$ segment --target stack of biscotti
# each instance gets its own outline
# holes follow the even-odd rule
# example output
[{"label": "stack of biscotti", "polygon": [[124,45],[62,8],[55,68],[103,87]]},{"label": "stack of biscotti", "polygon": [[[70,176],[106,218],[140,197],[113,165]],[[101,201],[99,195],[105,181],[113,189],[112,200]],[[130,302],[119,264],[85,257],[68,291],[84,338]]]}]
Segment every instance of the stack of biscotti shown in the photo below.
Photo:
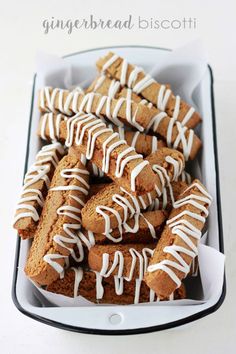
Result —
[{"label": "stack of biscotti", "polygon": [[15,215],[14,226],[23,239],[30,238],[32,243],[25,267],[25,273],[33,281],[50,292],[71,297],[81,296],[95,303],[126,304],[162,301],[172,301],[187,297],[183,280],[191,274],[192,264],[196,261],[198,245],[212,199],[203,184],[187,172],[189,160],[195,160],[202,143],[193,130],[201,121],[200,115],[178,96],[174,95],[169,85],[161,84],[140,68],[113,53],[109,53],[97,61],[98,75],[86,90],[78,89],[71,91],[60,88],[44,87],[39,91],[39,109],[41,113],[38,129],[38,135],[44,145],[36,157],[35,162],[26,175],[22,193]]}]

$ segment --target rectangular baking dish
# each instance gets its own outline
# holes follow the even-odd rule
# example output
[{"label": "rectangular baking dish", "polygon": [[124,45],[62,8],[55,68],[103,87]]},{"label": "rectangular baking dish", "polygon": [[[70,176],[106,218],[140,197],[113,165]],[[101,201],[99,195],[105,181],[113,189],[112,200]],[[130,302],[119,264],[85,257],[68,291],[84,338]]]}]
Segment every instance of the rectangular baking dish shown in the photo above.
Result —
[{"label": "rectangular baking dish", "polygon": [[[119,335],[145,333],[171,328],[185,324],[201,318],[217,310],[223,302],[226,291],[225,278],[221,294],[217,299],[200,304],[181,307],[168,305],[162,306],[109,306],[56,307],[40,301],[40,296],[36,296],[34,287],[24,274],[23,270],[30,242],[21,241],[17,236],[15,261],[12,290],[12,296],[15,306],[24,314],[36,320],[59,328],[78,332],[94,334]],[[207,142],[200,157],[200,162],[202,173],[202,180],[212,195],[214,200],[210,215],[209,233],[214,233],[214,237],[209,237],[209,245],[219,251],[224,253],[219,179],[216,130],[212,69],[208,65],[207,72],[194,92],[194,101],[204,117],[200,132],[202,140]],[[63,59],[72,65],[72,73],[74,65],[81,65],[80,80],[86,80],[86,70],[89,66],[91,78],[96,75],[95,60],[110,50],[119,52],[119,54],[142,66],[147,70],[154,65],[155,61],[163,57],[168,49],[144,46],[121,46],[117,47],[109,47],[89,50],[76,53],[66,56]],[[31,106],[29,121],[27,145],[25,163],[25,172],[34,159],[36,153],[40,146],[40,141],[36,137],[36,133],[39,116],[37,105],[37,92],[42,84],[36,72],[33,82]],[[43,84],[54,86],[54,79],[53,75]],[[209,186],[209,175],[215,181]]]}]

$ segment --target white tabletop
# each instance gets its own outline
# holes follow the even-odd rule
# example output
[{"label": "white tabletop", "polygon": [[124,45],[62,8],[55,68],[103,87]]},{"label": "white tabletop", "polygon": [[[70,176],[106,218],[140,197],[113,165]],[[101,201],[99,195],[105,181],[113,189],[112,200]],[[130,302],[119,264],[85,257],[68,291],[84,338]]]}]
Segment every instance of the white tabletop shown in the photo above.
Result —
[{"label": "white tabletop", "polygon": [[[76,0],[30,2],[26,0],[19,2],[9,0],[0,4],[1,19],[0,24],[1,45],[0,68],[1,131],[0,129],[1,183],[0,224],[1,229],[0,246],[0,277],[1,281],[0,294],[0,352],[4,354],[13,353],[19,354],[27,352],[38,353],[65,353],[73,351],[77,353],[167,353],[198,353],[202,351],[206,354],[227,352],[234,353],[234,338],[236,327],[235,295],[236,289],[236,267],[235,263],[236,245],[233,224],[236,215],[233,202],[236,198],[236,189],[234,185],[236,174],[235,162],[236,146],[235,134],[236,68],[235,14],[236,10],[235,1],[217,2],[203,1],[204,9],[199,2],[182,0],[175,9],[172,2],[152,0],[144,2],[121,0],[112,3],[112,9],[104,5],[109,2],[90,0],[80,2]],[[207,49],[209,61],[213,68],[215,79],[215,98],[223,215],[225,247],[227,256],[227,293],[226,300],[217,312],[196,322],[177,329],[144,335],[121,337],[108,337],[77,334],[59,330],[34,321],[21,314],[14,306],[11,299],[11,288],[16,237],[11,225],[16,199],[20,189],[24,163],[32,77],[34,70],[34,57],[38,49],[59,55],[66,54],[93,47],[123,44],[142,44],[174,48],[198,37],[202,38]],[[197,28],[193,30],[167,30],[93,31],[76,31],[70,35],[56,30],[46,35],[43,32],[42,21],[52,16],[63,19],[70,18],[82,18],[92,13],[97,17],[121,18],[131,13],[136,20],[139,15],[148,18],[162,19],[166,18],[173,19],[193,16],[197,19]]]}]

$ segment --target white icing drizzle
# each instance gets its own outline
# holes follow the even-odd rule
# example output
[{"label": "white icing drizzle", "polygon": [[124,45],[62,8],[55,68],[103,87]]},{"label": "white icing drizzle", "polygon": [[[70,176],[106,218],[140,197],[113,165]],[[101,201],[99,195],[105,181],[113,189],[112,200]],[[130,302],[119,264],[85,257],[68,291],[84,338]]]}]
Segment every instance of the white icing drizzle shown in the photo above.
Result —
[{"label": "white icing drizzle", "polygon": [[[103,277],[110,277],[117,268],[116,274],[114,278],[115,293],[120,296],[124,293],[124,281],[131,282],[129,281],[135,280],[134,297],[134,304],[138,304],[140,300],[140,292],[143,279],[144,275],[147,270],[149,259],[153,256],[154,250],[147,247],[144,247],[141,252],[140,252],[133,248],[130,248],[129,251],[131,259],[131,263],[128,276],[124,276],[125,257],[121,251],[115,251],[111,265],[109,265],[110,256],[107,252],[103,254],[102,263],[102,267],[100,272],[96,272],[96,281],[97,299],[102,299],[104,292],[102,281]],[[149,302],[160,301],[158,296],[155,301],[156,295],[150,288]],[[173,294],[171,294],[168,300],[173,300],[174,298]],[[135,269],[138,274],[137,278],[134,278]]]},{"label": "white icing drizzle", "polygon": [[109,67],[118,59],[119,59],[119,56],[115,54],[113,55],[112,56],[109,60],[105,61],[107,62],[103,65],[102,69],[102,73],[104,73],[107,69]]},{"label": "white icing drizzle", "polygon": [[[140,131],[135,131],[133,135],[130,146],[136,148],[136,145],[141,133]],[[151,153],[156,152],[158,149],[158,140],[156,136],[152,136],[152,146]],[[123,127],[118,127],[118,131],[119,137],[121,140],[126,140],[125,137],[125,128]],[[112,129],[114,129],[114,125],[110,124],[108,124],[108,127]]]},{"label": "white icing drizzle", "polygon": [[[198,252],[197,247],[191,239],[190,236],[198,241],[201,237],[201,231],[194,226],[191,222],[182,218],[186,215],[194,220],[198,220],[205,224],[205,219],[208,215],[208,211],[206,207],[198,202],[200,201],[209,206],[211,204],[212,198],[198,182],[193,183],[185,190],[184,194],[190,189],[196,187],[202,195],[191,194],[178,200],[174,204],[174,208],[178,208],[188,204],[192,205],[199,210],[199,213],[195,213],[185,210],[167,221],[167,224],[171,230],[172,234],[179,236],[186,245],[186,247],[179,246],[174,244],[164,247],[163,251],[176,259],[176,261],[166,259],[156,264],[149,265],[148,272],[152,272],[159,270],[166,272],[176,285],[178,288],[181,284],[179,277],[175,273],[173,269],[179,270],[186,276],[190,270],[190,265],[186,263],[184,259],[181,255],[181,253],[189,256],[193,259],[197,256]],[[203,212],[204,216],[201,215]]]},{"label": "white icing drizzle", "polygon": [[[36,183],[41,180],[45,183],[47,190],[50,185],[50,180],[48,174],[51,168],[56,168],[59,161],[57,153],[62,156],[64,153],[64,149],[60,143],[53,143],[45,146],[40,150],[36,156],[36,161],[29,169],[25,176],[23,189],[21,193],[21,197],[16,207],[16,211],[23,210],[27,210],[16,214],[13,221],[14,225],[19,219],[26,217],[31,217],[36,223],[39,219],[39,212],[36,208],[28,203],[36,201],[38,205],[42,208],[44,203],[44,199],[42,193],[39,189],[29,188]],[[26,195],[30,193],[32,194],[30,197]]]},{"label": "white icing drizzle", "polygon": [[[128,65],[127,60],[123,59],[121,67],[121,71],[120,82],[122,86],[127,86],[132,89],[134,93],[138,94],[142,94],[142,91],[156,82],[149,74],[145,74],[143,78],[137,82],[138,74],[140,73],[144,73],[142,68],[135,66],[127,79],[127,75]],[[166,111],[169,99],[174,97],[171,90],[164,85],[160,85],[160,87],[157,93],[156,105],[159,110]],[[175,103],[173,112],[173,116],[174,120],[178,119],[180,112],[180,108],[181,98],[177,95],[175,98]],[[194,114],[195,109],[191,106],[181,121],[181,125],[185,126]],[[103,66],[102,71],[104,74],[108,68],[119,58],[115,53]],[[143,102],[146,104],[146,101]]]},{"label": "white icing drizzle", "polygon": [[88,230],[87,233],[87,237],[80,229],[77,234],[78,238],[77,242],[77,246],[79,253],[79,257],[77,258],[77,262],[79,262],[83,261],[84,257],[84,247],[85,245],[88,249],[88,250],[93,246],[95,245],[95,238],[93,232]]},{"label": "white icing drizzle", "polygon": [[[96,212],[104,218],[105,226],[104,234],[106,237],[114,242],[120,242],[122,239],[123,228],[127,232],[137,232],[139,229],[139,216],[141,212],[140,207],[146,209],[150,205],[152,211],[155,205],[155,210],[159,210],[159,201],[156,197],[154,201],[150,193],[147,192],[148,204],[145,203],[143,197],[141,196],[136,197],[129,193],[124,188],[120,188],[122,192],[126,194],[130,197],[133,202],[134,208],[129,201],[124,195],[116,194],[112,196],[112,201],[114,202],[123,208],[123,220],[120,214],[115,208],[109,207],[105,205],[98,205],[96,208]],[[172,178],[169,177],[167,172],[165,168],[159,165],[155,164],[152,165],[152,169],[159,177],[161,184],[161,191],[156,187],[156,192],[158,197],[162,196],[162,208],[165,209],[167,205],[167,191],[165,187],[167,185],[171,197],[172,205],[174,205],[174,197],[171,182],[173,180],[179,176],[181,172],[183,167],[183,163],[181,159],[176,160],[170,156],[167,156],[165,159],[167,163],[173,165],[174,173]],[[111,234],[112,231],[111,227],[111,223],[109,213],[113,214],[116,219],[120,236],[118,238],[114,238]],[[132,231],[128,226],[126,221],[133,217],[135,222]]]},{"label": "white icing drizzle", "polygon": [[43,140],[47,140],[47,138],[45,134],[46,130],[46,127],[48,127],[49,132],[49,136],[52,142],[56,142],[56,141],[60,140],[60,125],[62,121],[67,121],[68,118],[65,116],[61,114],[57,114],[56,116],[56,120],[54,122],[54,117],[53,113],[45,113],[42,117],[42,119],[40,129],[40,136]]},{"label": "white icing drizzle", "polygon": [[[140,263],[140,270],[143,268],[141,275],[143,280],[143,275],[146,271],[148,263],[148,260],[154,251],[148,248],[144,248],[142,251],[142,255],[137,252],[132,254],[132,263],[137,258],[137,253],[139,254],[138,259]],[[84,273],[83,268],[79,267],[72,267],[71,269],[73,270],[75,275],[74,286],[73,292],[74,298],[79,296],[79,290],[80,284],[83,278]],[[100,273],[96,271],[92,271],[96,276],[96,299],[101,300],[104,295],[104,290],[102,282],[103,281],[103,277]],[[122,295],[124,291],[124,277],[119,278],[116,274],[113,278],[114,278],[114,283],[115,291],[117,295]],[[134,304],[139,303],[140,297],[140,290],[142,282],[140,278],[135,279],[134,300]],[[150,289],[149,302],[160,301],[160,297],[157,297],[154,291]],[[173,292],[169,297],[169,301],[175,300]],[[135,263],[134,266],[135,268]],[[156,296],[156,301],[155,299]]]},{"label": "white icing drizzle", "polygon": [[[114,202],[123,208],[123,213],[124,215],[122,220],[119,212],[113,208],[103,205],[99,205],[95,208],[97,213],[103,216],[105,223],[105,229],[104,234],[106,237],[114,242],[120,242],[122,239],[123,230],[122,227],[123,226],[125,232],[131,232],[136,233],[139,228],[139,221],[140,207],[137,198],[122,188],[120,188],[123,193],[128,194],[132,201],[134,206],[132,206],[128,199],[124,196],[115,193],[112,197],[113,202]],[[112,228],[111,230],[110,216],[106,212],[112,213],[116,217],[120,236],[118,238],[114,238],[111,234]],[[132,229],[127,223],[127,219],[134,217],[134,226]]]},{"label": "white icing drizzle", "polygon": [[131,281],[134,277],[134,273],[136,268],[138,275],[138,279],[142,280],[148,263],[148,257],[153,256],[154,250],[149,248],[143,248],[140,254],[134,247],[129,249],[130,256],[132,260],[130,265],[129,274],[126,276],[123,275],[125,263],[125,259],[122,251],[115,251],[113,257],[113,262],[109,266],[110,255],[107,253],[103,253],[102,258],[102,265],[100,273],[103,277],[108,277],[117,269],[116,274],[118,278],[123,278],[128,281]]},{"label": "white icing drizzle", "polygon": [[[82,112],[91,113],[94,98],[99,96],[99,102],[96,109],[96,115],[101,118],[101,112],[104,106],[105,108],[105,115],[111,122],[118,126],[124,126],[124,124],[118,117],[119,111],[124,103],[126,106],[126,119],[129,124],[142,132],[144,131],[144,127],[139,124],[136,120],[136,116],[138,111],[138,104],[133,116],[132,113],[132,101],[128,99],[128,100],[122,97],[117,100],[112,112],[112,102],[114,103],[110,97],[106,96],[102,96],[93,92],[85,94],[76,91],[68,93],[66,100],[63,99],[64,95],[63,90],[53,89],[51,95],[48,87],[41,90],[41,97],[45,91],[44,97],[45,95],[48,108],[55,104],[55,95],[58,94],[59,110],[63,113],[70,115],[74,112]],[[175,149],[182,143],[183,153],[187,161],[192,149],[194,133],[192,129],[187,130],[187,128],[182,126],[181,123],[174,118],[169,120],[166,139],[168,147],[171,147]],[[163,118],[167,117],[166,112],[160,112],[152,118],[146,129],[146,133],[150,128],[155,132],[156,132],[160,123]],[[172,142],[172,134],[174,126],[177,126],[178,134],[174,142]],[[44,127],[45,122],[43,121],[41,128],[41,134],[42,138],[45,138]],[[53,128],[51,123],[50,137],[55,138],[51,132]],[[78,100],[81,95],[83,97],[82,101],[79,105]],[[40,107],[45,108],[45,105]],[[188,137],[186,136],[188,132]]]},{"label": "white icing drizzle", "polygon": [[183,171],[180,176],[179,179],[179,180],[188,183],[186,184],[191,184],[192,178],[190,174],[188,172],[184,171]]},{"label": "white icing drizzle", "polygon": [[[156,233],[154,227],[148,221],[140,211],[140,207],[138,199],[131,194],[126,191],[121,187],[121,191],[129,195],[133,202],[133,207],[128,199],[124,196],[118,194],[114,194],[112,198],[113,202],[114,202],[123,208],[123,220],[121,217],[119,212],[113,208],[101,205],[96,207],[96,212],[104,217],[105,225],[105,230],[103,234],[109,239],[116,243],[121,241],[123,238],[123,234],[128,232],[133,233],[137,233],[139,229],[139,218],[143,217],[148,227],[150,233],[153,238],[156,238]],[[116,217],[120,236],[115,238],[111,234],[112,230],[110,220],[108,213],[112,213]],[[134,226],[130,227],[127,222],[127,220],[133,218],[134,222]],[[142,197],[138,196],[139,200],[141,200],[141,205],[146,207]]]},{"label": "white icing drizzle", "polygon": [[117,93],[119,92],[120,88],[120,83],[118,81],[114,80],[112,80],[108,91],[108,97],[113,98],[115,98]]},{"label": "white icing drizzle", "polygon": [[[114,133],[112,129],[107,127],[105,123],[98,118],[91,114],[79,113],[73,117],[68,119],[67,124],[67,136],[66,140],[65,145],[69,147],[74,143],[78,145],[82,144],[85,133],[86,131],[88,135],[87,146],[86,154],[85,152],[86,159],[92,159],[94,151],[97,137],[105,133],[112,133],[104,142],[102,147],[103,151],[102,170],[103,172],[108,173],[110,164],[110,156],[114,149],[118,147],[118,146],[127,145],[125,140],[118,140],[117,142],[118,133]],[[131,161],[135,159],[142,159],[144,157],[140,154],[129,154],[135,151],[135,149],[131,147],[126,147],[123,151],[119,153],[116,163],[115,177],[119,178],[123,175],[126,165]],[[130,178],[131,186],[131,190],[135,192],[135,180],[139,174],[148,163],[147,161],[141,161],[132,169]],[[107,147],[109,143],[111,145]],[[112,143],[113,140],[117,140],[115,141]],[[94,133],[95,129],[97,131]]]},{"label": "white icing drizzle", "polygon": [[[118,126],[124,126],[124,123],[118,118],[119,112],[122,106],[126,104],[126,118],[128,123],[136,128],[141,131],[145,130],[140,124],[136,122],[136,117],[138,109],[138,105],[133,115],[132,114],[132,101],[126,99],[122,97],[116,100],[112,100],[112,98],[107,96],[102,96],[93,92],[85,94],[81,93],[83,92],[75,91],[69,92],[58,88],[44,87],[40,92],[40,108],[46,111],[50,111],[55,112],[56,95],[58,98],[58,107],[60,112],[70,116],[73,112],[75,113],[82,112],[91,113],[93,102],[95,97],[99,98],[99,99],[95,114],[99,117],[102,116],[101,112],[104,106],[105,108],[105,114],[108,119],[112,122]],[[111,89],[113,94],[117,88],[116,83]],[[63,99],[66,93],[68,94],[66,98],[67,99]],[[112,103],[115,104],[113,111],[112,109]],[[79,100],[82,96],[82,100],[79,105]]]},{"label": "white icing drizzle", "polygon": [[[166,142],[167,140],[167,146],[171,148],[177,149],[181,142],[182,148],[185,159],[187,161],[191,152],[192,148],[194,135],[194,131],[191,129],[187,129],[186,127],[182,126],[180,122],[175,120],[176,119],[172,118],[169,121],[167,129]],[[148,126],[146,129],[147,132],[150,128],[151,129],[155,132],[156,132],[160,123],[163,119],[167,117],[166,113],[164,112],[160,112],[155,116],[153,117]],[[179,133],[173,143],[172,140],[173,129],[176,125],[178,132]],[[188,138],[186,135],[188,131]]]},{"label": "white icing drizzle", "polygon": [[74,294],[74,298],[78,296],[78,292],[81,280],[83,279],[83,268],[79,267],[78,268],[74,267],[70,268],[74,271],[75,275],[74,285],[74,289],[73,294]]},{"label": "white icing drizzle", "polygon": [[175,160],[177,159],[172,158],[171,156],[167,156],[165,159],[169,164],[173,165],[173,169],[174,173],[172,180],[175,181],[177,181],[183,170],[183,163],[181,159]]},{"label": "white icing drizzle", "polygon": [[[117,140],[119,137],[119,133],[113,132],[112,128],[107,127],[104,121],[91,114],[85,114],[81,112],[67,120],[67,135],[65,144],[68,148],[74,144],[81,145],[83,141],[86,131],[88,135],[87,148],[83,161],[92,159],[94,152],[97,138],[104,133],[112,133],[104,142],[102,147],[103,151],[102,171],[108,174],[110,166],[110,156],[114,149],[118,147],[118,146],[127,145],[126,140]],[[116,163],[115,177],[120,178],[123,174],[126,166],[130,161],[138,159],[142,160],[144,157],[140,154],[129,154],[136,151],[133,147],[126,147],[123,151],[119,153]],[[138,175],[148,163],[147,161],[141,161],[132,169],[130,177],[131,190],[135,192],[135,182]],[[42,124],[41,129],[41,136],[45,136],[45,130],[46,124]],[[56,134],[52,133],[52,137]],[[107,147],[109,143],[111,145]],[[94,170],[95,173],[98,172]]]},{"label": "white icing drizzle", "polygon": [[105,75],[101,75],[97,80],[95,85],[93,89],[93,92],[97,92],[97,90],[101,87],[104,82],[106,78],[106,77]]},{"label": "white icing drizzle", "polygon": [[60,274],[60,278],[61,280],[64,276],[64,267],[61,266],[56,260],[62,259],[66,259],[68,257],[58,254],[46,254],[43,258],[43,260],[51,266],[56,272]]},{"label": "white icing drizzle", "polygon": [[[76,202],[76,206],[66,205],[61,206],[57,210],[57,216],[65,216],[75,221],[73,222],[64,222],[62,227],[63,231],[63,234],[57,234],[53,236],[53,241],[66,250],[70,252],[69,253],[77,262],[81,262],[81,252],[78,258],[73,247],[76,245],[80,253],[82,247],[81,240],[78,235],[78,231],[81,227],[81,209],[84,205],[84,201],[76,195],[69,194],[68,198]],[[88,193],[89,186],[85,180],[81,175],[89,175],[88,171],[84,169],[74,168],[64,169],[60,172],[61,177],[65,179],[75,179],[81,183],[84,187],[73,185],[57,186],[50,189],[52,191],[80,191],[86,196]],[[55,254],[46,254],[43,258],[44,261],[51,265],[52,268],[60,274],[64,271],[64,267],[60,266],[54,259],[67,258],[67,256],[63,256],[60,254],[53,253]]]}]

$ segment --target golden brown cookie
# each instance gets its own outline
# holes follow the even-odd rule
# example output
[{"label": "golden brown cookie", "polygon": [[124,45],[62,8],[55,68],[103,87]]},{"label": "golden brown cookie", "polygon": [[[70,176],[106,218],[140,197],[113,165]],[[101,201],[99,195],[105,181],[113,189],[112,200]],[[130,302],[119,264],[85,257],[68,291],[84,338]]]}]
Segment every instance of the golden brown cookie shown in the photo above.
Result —
[{"label": "golden brown cookie", "polygon": [[132,195],[124,189],[112,183],[94,196],[88,201],[82,211],[82,223],[85,228],[95,233],[104,233],[109,238],[113,239],[111,231],[117,228],[122,236],[122,225],[127,226],[127,222],[130,218],[135,217],[135,221],[134,230],[138,230],[138,216],[141,210],[145,210],[154,200],[156,198],[161,196],[166,184],[171,189],[171,181],[177,179],[184,167],[184,159],[182,154],[174,149],[163,148],[152,154],[147,159],[155,173],[155,188],[151,193],[136,197]]},{"label": "golden brown cookie", "polygon": [[165,299],[158,299],[153,291],[150,290],[144,281],[139,282],[136,280],[129,281],[119,280],[112,276],[107,278],[103,278],[93,271],[85,270],[79,267],[80,268],[70,268],[65,271],[65,275],[63,279],[59,279],[47,286],[46,290],[55,293],[71,297],[82,296],[88,300],[97,303],[101,303],[125,305],[136,303],[151,302],[161,300],[183,299],[186,296],[184,284],[175,291],[173,295]]},{"label": "golden brown cookie", "polygon": [[138,279],[142,280],[148,264],[149,260],[153,253],[157,242],[153,242],[148,244],[144,243],[136,244],[96,245],[92,247],[89,251],[88,259],[88,263],[91,270],[99,272],[101,276],[105,277],[109,277],[110,275],[117,276],[120,278],[123,277],[128,281],[134,279]]},{"label": "golden brown cookie", "polygon": [[205,188],[198,180],[194,180],[191,185],[187,187],[177,200],[172,211],[169,216],[168,220],[149,265],[145,276],[145,280],[148,286],[155,291],[158,296],[165,297],[171,294],[177,288],[181,285],[182,279],[186,277],[189,272],[192,261],[197,256],[197,248],[206,219],[208,215],[208,207],[210,206],[212,198],[207,192]]},{"label": "golden brown cookie", "polygon": [[30,167],[25,176],[24,181],[23,190],[21,193],[21,197],[17,205],[14,220],[14,227],[18,232],[22,239],[26,239],[34,237],[34,236],[45,199],[55,169],[65,152],[63,146],[59,143],[52,143],[52,144],[44,146],[41,149],[37,154],[34,164]]},{"label": "golden brown cookie", "polygon": [[129,64],[126,60],[111,52],[108,53],[108,54],[98,60],[96,64],[99,71],[114,79],[120,81],[121,85],[132,89],[134,93],[139,95],[153,104],[160,110],[166,112],[169,116],[179,120],[184,125],[188,124],[191,128],[197,125],[201,120],[200,114],[196,112],[194,108],[190,106],[179,97],[174,95],[170,88],[165,85],[159,83],[148,74],[145,73],[142,68]]},{"label": "golden brown cookie", "polygon": [[70,254],[75,257],[74,248],[79,247],[77,233],[81,226],[81,210],[87,198],[89,187],[88,182],[89,174],[81,162],[70,155],[66,155],[59,163],[55,171],[51,184],[43,209],[31,248],[29,254],[25,268],[26,275],[36,282],[42,285],[47,285],[57,279],[63,274],[65,263]]},{"label": "golden brown cookie", "polygon": [[136,194],[143,194],[154,189],[154,184],[155,176],[148,161],[144,161],[142,154],[137,154],[134,148],[127,145],[126,141],[119,139],[119,134],[108,128],[104,122],[100,119],[91,114],[78,113],[77,115],[67,120],[61,118],[57,126],[57,116],[53,116],[52,114],[44,115],[40,121],[39,130],[41,136],[50,136],[50,125],[45,123],[51,117],[56,126],[55,131],[60,131],[60,137],[65,139],[67,147],[76,146],[79,153],[85,155],[86,159],[90,160],[96,164],[101,170],[118,184],[124,188]]},{"label": "golden brown cookie", "polygon": [[196,135],[192,129],[189,129],[173,118],[171,118],[164,112],[160,111],[157,114],[156,110],[145,105],[121,97],[117,100],[112,98],[91,92],[85,95],[82,93],[71,92],[56,88],[54,89],[46,87],[40,91],[39,104],[43,113],[46,111],[60,112],[71,116],[73,112],[82,112],[93,113],[101,118],[104,117],[110,121],[115,125],[120,126],[128,125],[133,127],[141,132],[151,130],[166,140],[167,146],[175,148],[183,152],[186,159],[194,159],[201,146],[201,141]]}]

